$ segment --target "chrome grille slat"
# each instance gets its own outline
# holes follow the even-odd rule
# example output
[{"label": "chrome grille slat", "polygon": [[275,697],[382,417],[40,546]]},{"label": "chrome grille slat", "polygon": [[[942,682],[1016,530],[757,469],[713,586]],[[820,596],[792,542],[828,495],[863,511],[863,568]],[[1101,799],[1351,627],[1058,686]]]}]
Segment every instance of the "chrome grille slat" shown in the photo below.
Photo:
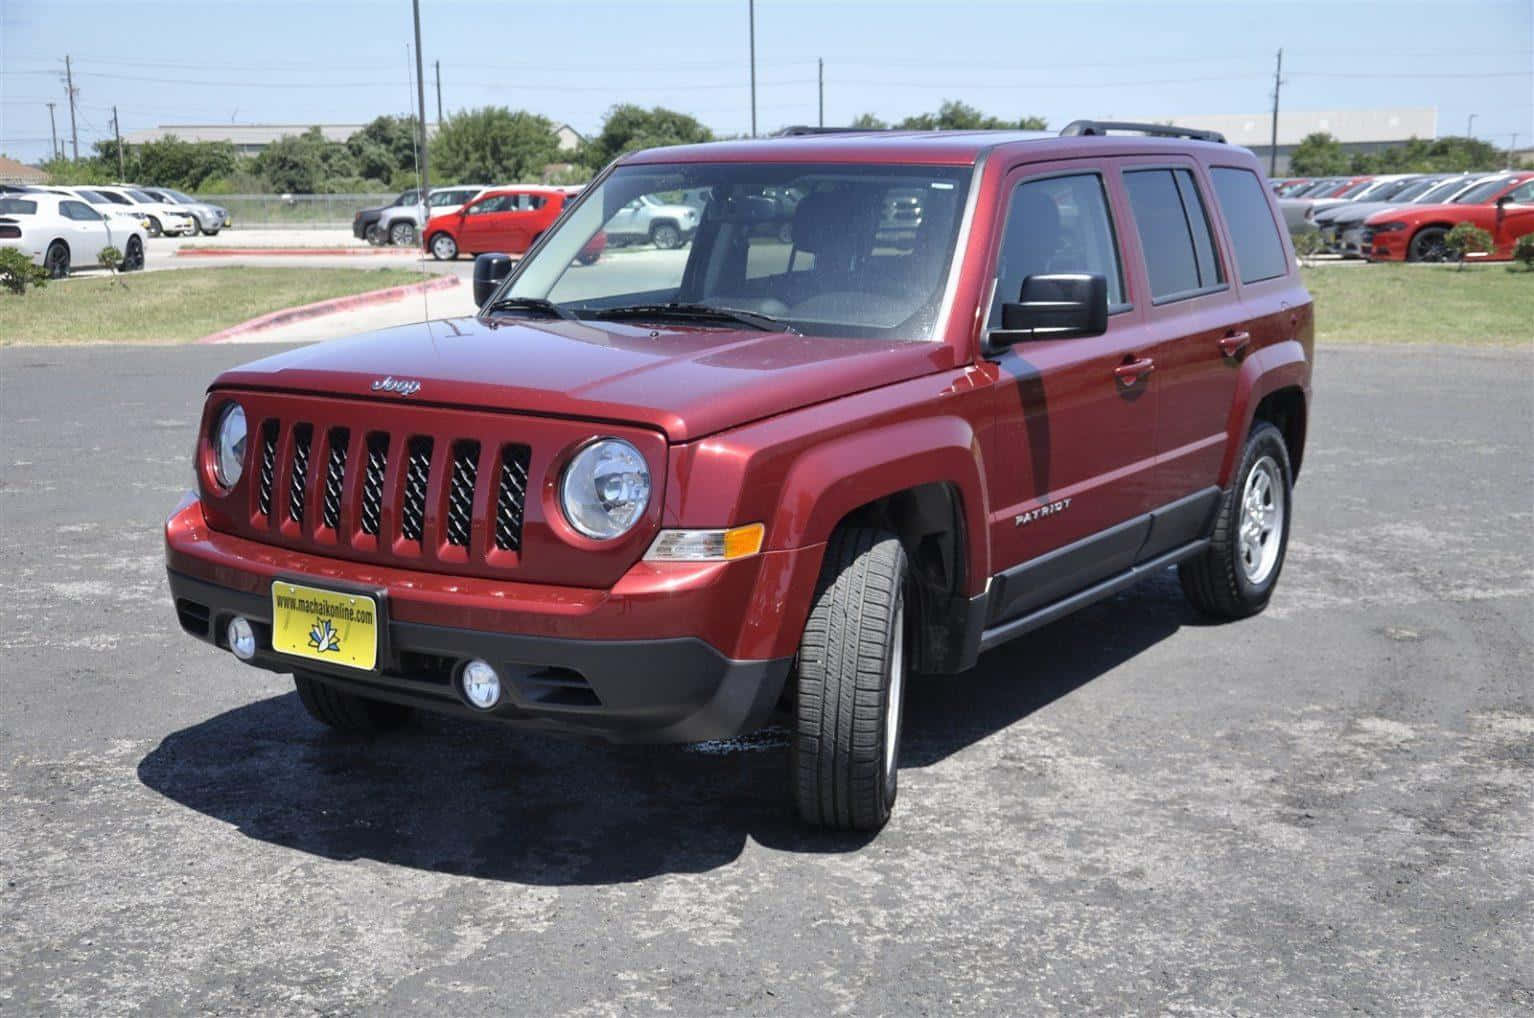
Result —
[{"label": "chrome grille slat", "polygon": [[405,539],[419,543],[423,539],[424,518],[433,444],[430,438],[419,437],[411,440],[408,446],[407,469],[401,508],[401,534]]},{"label": "chrome grille slat", "polygon": [[340,525],[340,513],[350,431],[344,428],[335,428],[330,431],[329,450],[323,496],[322,521],[324,526],[332,530],[338,530]]},{"label": "chrome grille slat", "polygon": [[306,424],[295,425],[293,436],[293,465],[289,497],[289,517],[294,523],[302,524],[304,520],[306,493],[309,465],[309,455],[313,426]]},{"label": "chrome grille slat", "polygon": [[499,475],[495,522],[495,545],[499,550],[516,552],[520,551],[530,452],[528,446],[510,445],[502,450]]},{"label": "chrome grille slat", "polygon": [[376,536],[379,532],[389,443],[387,435],[375,434],[369,437],[367,448],[367,462],[361,494],[360,513],[360,527],[363,533]]},{"label": "chrome grille slat", "polygon": [[257,503],[259,513],[263,516],[270,518],[271,512],[271,497],[275,473],[276,451],[278,426],[276,421],[268,421],[263,425],[261,461],[259,469]]},{"label": "chrome grille slat", "polygon": [[480,447],[477,442],[461,441],[454,445],[452,455],[452,471],[449,482],[446,532],[449,545],[468,547],[472,529],[474,496]]}]

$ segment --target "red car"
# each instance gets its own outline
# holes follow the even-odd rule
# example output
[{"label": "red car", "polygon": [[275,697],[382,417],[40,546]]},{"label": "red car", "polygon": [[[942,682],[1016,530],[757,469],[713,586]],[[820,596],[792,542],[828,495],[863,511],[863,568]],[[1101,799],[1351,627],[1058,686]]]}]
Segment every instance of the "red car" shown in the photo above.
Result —
[{"label": "red car", "polygon": [[1444,240],[1455,225],[1466,221],[1491,233],[1495,245],[1485,260],[1511,260],[1517,238],[1534,232],[1534,173],[1524,172],[1493,177],[1464,192],[1452,203],[1426,206],[1406,205],[1384,210],[1366,219],[1361,251],[1371,261],[1437,262],[1454,257]]},{"label": "red car", "polygon": [[[437,260],[454,260],[462,253],[496,252],[519,255],[527,251],[559,216],[578,191],[557,187],[520,186],[489,190],[455,212],[431,218],[423,232],[427,251]],[[576,258],[583,264],[594,263],[605,248],[605,237],[599,232]]]},{"label": "red car", "polygon": [[[476,264],[478,316],[398,328],[279,354],[220,374],[207,393],[195,455],[195,484],[164,528],[170,591],[179,628],[253,666],[292,675],[304,710],[337,731],[384,733],[417,709],[618,741],[685,742],[733,737],[779,720],[791,730],[787,786],[808,823],[877,830],[894,804],[906,690],[915,674],[957,676],[988,650],[1177,566],[1183,594],[1200,613],[1232,621],[1264,610],[1282,572],[1311,399],[1313,307],[1257,158],[1211,132],[1077,121],[1057,137],[1031,132],[836,133],[649,149],[617,160],[518,264],[486,254]],[[686,198],[702,201],[693,243],[577,266],[579,251],[635,204]],[[917,195],[920,228],[889,231],[887,209]],[[917,702],[984,695],[951,678]],[[777,195],[798,195],[785,234]]]}]

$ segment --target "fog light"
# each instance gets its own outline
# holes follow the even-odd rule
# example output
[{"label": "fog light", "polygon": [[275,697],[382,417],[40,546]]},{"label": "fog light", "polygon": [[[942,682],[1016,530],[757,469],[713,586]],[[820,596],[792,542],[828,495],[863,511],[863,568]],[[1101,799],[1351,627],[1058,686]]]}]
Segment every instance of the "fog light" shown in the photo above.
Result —
[{"label": "fog light", "polygon": [[460,685],[465,697],[474,707],[487,710],[495,706],[501,698],[501,683],[498,675],[490,664],[480,659],[474,659],[465,664],[460,677]]},{"label": "fog light", "polygon": [[250,661],[256,653],[256,638],[251,623],[244,617],[236,616],[229,622],[226,632],[227,642],[232,653],[241,661]]}]

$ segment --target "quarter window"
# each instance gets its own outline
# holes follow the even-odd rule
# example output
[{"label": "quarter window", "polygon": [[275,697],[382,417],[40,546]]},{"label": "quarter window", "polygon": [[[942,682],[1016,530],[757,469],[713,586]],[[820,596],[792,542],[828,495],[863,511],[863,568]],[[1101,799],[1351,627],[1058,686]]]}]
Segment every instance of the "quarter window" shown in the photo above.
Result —
[{"label": "quarter window", "polygon": [[1215,251],[1208,219],[1191,172],[1182,168],[1128,171],[1124,176],[1150,282],[1153,302],[1189,296],[1215,289],[1224,283],[1223,271]]},{"label": "quarter window", "polygon": [[996,287],[987,327],[999,328],[1003,303],[1017,300],[1025,277],[1053,273],[1095,273],[1106,277],[1110,307],[1124,305],[1122,270],[1102,179],[1096,172],[1023,181],[1015,189],[1004,229],[998,261]]},{"label": "quarter window", "polygon": [[1287,260],[1276,223],[1258,177],[1249,170],[1226,167],[1213,167],[1211,176],[1218,203],[1229,231],[1239,277],[1242,283],[1252,283],[1285,275],[1288,270]]}]

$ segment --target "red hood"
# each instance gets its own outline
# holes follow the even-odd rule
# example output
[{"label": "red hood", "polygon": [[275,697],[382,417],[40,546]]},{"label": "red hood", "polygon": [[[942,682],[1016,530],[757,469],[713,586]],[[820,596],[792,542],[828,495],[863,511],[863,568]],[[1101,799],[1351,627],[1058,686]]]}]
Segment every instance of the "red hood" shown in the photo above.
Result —
[{"label": "red hood", "polygon": [[[273,389],[637,423],[653,426],[677,443],[786,411],[952,367],[952,351],[942,344],[808,337],[779,333],[548,320],[483,322],[471,317],[394,328],[300,348],[224,372],[212,387]],[[373,385],[388,378],[419,383],[419,390],[405,397]]]}]

